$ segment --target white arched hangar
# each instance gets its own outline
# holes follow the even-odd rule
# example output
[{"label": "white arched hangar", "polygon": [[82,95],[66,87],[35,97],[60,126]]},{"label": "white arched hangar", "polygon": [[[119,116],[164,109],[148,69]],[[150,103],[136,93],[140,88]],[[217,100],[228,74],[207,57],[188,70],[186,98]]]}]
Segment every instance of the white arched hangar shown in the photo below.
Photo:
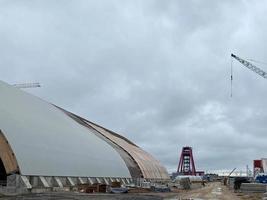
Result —
[{"label": "white arched hangar", "polygon": [[1,97],[0,109],[0,183],[15,184],[13,179],[19,177],[26,187],[30,188],[40,184],[46,187],[51,187],[55,185],[62,187],[66,185],[74,185],[78,183],[109,182],[117,180],[127,183],[140,178],[163,181],[169,179],[166,169],[156,159],[136,145],[124,137],[94,123],[47,102],[41,99],[0,81],[0,99]]}]

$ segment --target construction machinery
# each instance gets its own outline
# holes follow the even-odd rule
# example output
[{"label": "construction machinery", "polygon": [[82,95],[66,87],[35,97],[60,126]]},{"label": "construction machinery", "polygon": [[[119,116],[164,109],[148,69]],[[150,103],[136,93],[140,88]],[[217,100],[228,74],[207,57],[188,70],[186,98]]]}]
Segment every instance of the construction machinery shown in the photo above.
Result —
[{"label": "construction machinery", "polygon": [[14,87],[21,88],[32,88],[41,87],[40,83],[22,83],[20,84],[13,84]]},{"label": "construction machinery", "polygon": [[236,169],[235,167],[229,174],[228,177],[228,179],[231,175]]},{"label": "construction machinery", "polygon": [[[243,65],[252,71],[256,73],[264,78],[266,78],[267,80],[267,73],[261,69],[257,67],[251,63],[233,54],[231,54],[231,57],[234,58],[238,61]],[[232,80],[232,75],[231,78]]]},{"label": "construction machinery", "polygon": [[[267,80],[267,73],[263,70],[258,67],[257,67],[248,61],[243,59],[239,57],[234,54],[230,54],[232,55],[230,56],[238,61],[243,65],[252,71],[256,73],[264,78],[266,78]],[[232,90],[233,74],[233,66],[231,61],[231,95],[230,95],[232,98]]]}]

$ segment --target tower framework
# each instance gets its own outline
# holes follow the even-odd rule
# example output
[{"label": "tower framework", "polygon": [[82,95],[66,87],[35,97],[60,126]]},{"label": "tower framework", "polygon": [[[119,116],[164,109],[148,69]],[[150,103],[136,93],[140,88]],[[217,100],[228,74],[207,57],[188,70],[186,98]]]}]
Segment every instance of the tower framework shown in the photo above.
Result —
[{"label": "tower framework", "polygon": [[193,155],[192,148],[187,146],[188,147],[183,147],[182,150],[181,154],[177,171],[178,174],[185,175],[191,175],[196,176],[197,173],[195,167]]}]

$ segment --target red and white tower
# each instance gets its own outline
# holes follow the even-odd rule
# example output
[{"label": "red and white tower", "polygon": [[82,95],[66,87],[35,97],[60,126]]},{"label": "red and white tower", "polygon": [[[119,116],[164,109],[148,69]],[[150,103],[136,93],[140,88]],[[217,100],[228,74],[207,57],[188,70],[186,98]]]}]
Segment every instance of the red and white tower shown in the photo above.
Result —
[{"label": "red and white tower", "polygon": [[196,176],[197,174],[195,167],[193,156],[192,147],[190,147],[186,146],[188,147],[183,147],[182,150],[178,167],[177,172],[178,174],[185,175],[191,175]]}]

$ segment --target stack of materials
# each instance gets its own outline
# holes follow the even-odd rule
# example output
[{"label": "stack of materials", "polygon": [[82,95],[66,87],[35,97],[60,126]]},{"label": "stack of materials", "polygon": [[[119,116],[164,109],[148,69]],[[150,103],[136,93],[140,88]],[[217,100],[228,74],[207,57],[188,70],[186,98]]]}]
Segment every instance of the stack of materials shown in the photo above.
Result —
[{"label": "stack of materials", "polygon": [[156,186],[151,186],[151,190],[154,192],[171,192],[170,188],[168,186],[164,185],[154,185]]},{"label": "stack of materials", "polygon": [[141,183],[141,187],[144,188],[150,188],[151,186],[151,182],[147,182],[145,181]]},{"label": "stack of materials", "polygon": [[267,184],[266,186],[266,184],[256,183],[242,183],[241,186],[241,188],[240,188],[242,192],[255,193],[265,193],[266,191]]},{"label": "stack of materials", "polygon": [[167,184],[168,186],[168,187],[172,188],[183,189],[181,185],[180,186],[180,182],[172,182]]},{"label": "stack of materials", "polygon": [[236,177],[234,180],[234,188],[235,190],[239,190],[241,186],[241,184],[246,183],[250,183],[250,182],[247,177]]},{"label": "stack of materials", "polygon": [[112,182],[110,189],[111,194],[112,193],[117,193],[115,194],[120,193],[127,193],[128,191],[128,189],[124,187],[121,187],[121,183],[119,182]]},{"label": "stack of materials", "polygon": [[111,183],[111,187],[116,188],[122,187],[121,186],[121,182],[117,181],[114,181]]},{"label": "stack of materials", "polygon": [[187,178],[182,178],[180,181],[180,185],[181,185],[183,189],[187,190],[191,189],[191,185],[190,180],[187,176]]},{"label": "stack of materials", "polygon": [[267,193],[264,193],[263,196],[263,200],[267,200]]},{"label": "stack of materials", "polygon": [[[191,189],[195,189],[203,187],[204,183],[201,176],[188,176],[180,175],[175,178],[175,183],[180,183],[178,184],[182,187],[181,188],[182,189],[187,189],[185,190]],[[176,186],[178,189],[179,187],[180,189],[180,187]]]},{"label": "stack of materials", "polygon": [[94,183],[93,185],[87,184],[82,184],[78,186],[78,188],[79,192],[86,193],[106,193],[107,186],[106,184]]},{"label": "stack of materials", "polygon": [[187,178],[191,181],[190,182],[202,181],[202,177],[200,176],[191,176],[179,175],[181,176],[177,176],[175,179],[175,181],[180,181],[182,179]]}]

